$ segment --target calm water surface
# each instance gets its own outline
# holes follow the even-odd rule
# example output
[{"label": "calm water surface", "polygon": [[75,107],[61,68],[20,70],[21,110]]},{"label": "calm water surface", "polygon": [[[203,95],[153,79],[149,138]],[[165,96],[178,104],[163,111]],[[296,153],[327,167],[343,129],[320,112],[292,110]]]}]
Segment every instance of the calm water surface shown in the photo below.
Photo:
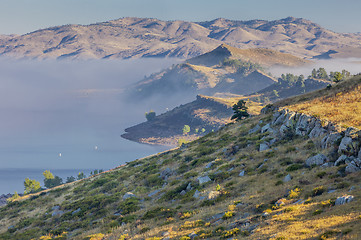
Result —
[{"label": "calm water surface", "polygon": [[0,194],[4,193],[23,192],[23,182],[26,177],[43,182],[42,171],[48,170],[65,179],[69,176],[76,176],[81,170],[87,175],[95,169],[107,170],[138,158],[166,150],[166,147],[158,147],[135,143],[121,138],[123,129],[145,120],[144,112],[153,109],[158,112],[168,107],[173,107],[164,102],[160,103],[151,100],[146,103],[138,103],[137,100],[129,101],[124,99],[124,87],[131,83],[141,79],[146,75],[170,65],[172,60],[112,61],[64,62],[53,62],[45,61],[37,62],[23,61],[17,62],[0,60]]}]

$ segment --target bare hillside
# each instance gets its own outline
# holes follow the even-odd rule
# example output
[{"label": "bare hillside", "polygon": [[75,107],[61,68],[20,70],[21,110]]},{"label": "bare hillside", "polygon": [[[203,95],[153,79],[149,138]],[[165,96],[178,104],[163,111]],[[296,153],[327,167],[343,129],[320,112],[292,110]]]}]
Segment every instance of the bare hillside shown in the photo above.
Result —
[{"label": "bare hillside", "polygon": [[310,21],[304,19],[291,17],[274,21],[257,20],[245,21],[239,21],[220,19],[205,22],[165,21],[154,19],[129,17],[90,25],[67,25],[38,30],[21,36],[0,36],[0,54],[17,58],[65,58],[76,59],[123,58],[156,57],[171,57],[190,58],[207,52],[223,43],[239,48],[268,48],[295,55],[302,58],[323,57],[329,58],[340,57],[361,57],[360,44],[361,36],[357,34],[346,34],[332,32]]}]

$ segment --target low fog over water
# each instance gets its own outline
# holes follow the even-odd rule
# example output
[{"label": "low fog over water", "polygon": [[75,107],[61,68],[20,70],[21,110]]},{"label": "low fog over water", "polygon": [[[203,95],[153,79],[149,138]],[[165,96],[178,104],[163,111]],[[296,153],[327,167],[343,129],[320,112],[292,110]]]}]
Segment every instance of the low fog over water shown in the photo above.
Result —
[{"label": "low fog over water", "polygon": [[23,191],[23,180],[27,177],[34,177],[42,181],[42,171],[48,169],[63,177],[75,174],[81,170],[88,171],[96,169],[110,169],[128,161],[164,150],[167,148],[144,145],[124,140],[120,136],[125,128],[145,120],[144,112],[153,109],[159,112],[175,106],[181,102],[166,103],[149,100],[145,103],[139,103],[136,99],[129,101],[124,99],[124,88],[130,84],[140,80],[146,75],[156,72],[177,62],[177,59],[150,59],[119,61],[100,60],[96,61],[32,61],[26,60],[16,61],[5,59],[0,59],[0,181],[0,193]]},{"label": "low fog over water", "polygon": [[313,68],[317,69],[323,67],[329,73],[330,71],[334,72],[337,71],[341,72],[344,69],[348,71],[352,74],[357,74],[361,72],[361,59],[355,58],[339,58],[341,59],[318,60],[311,60],[311,62],[301,67],[293,68],[277,66],[270,69],[270,72],[275,76],[280,78],[281,74],[290,73],[297,75],[301,75],[302,74],[306,77],[312,74],[311,73]]}]

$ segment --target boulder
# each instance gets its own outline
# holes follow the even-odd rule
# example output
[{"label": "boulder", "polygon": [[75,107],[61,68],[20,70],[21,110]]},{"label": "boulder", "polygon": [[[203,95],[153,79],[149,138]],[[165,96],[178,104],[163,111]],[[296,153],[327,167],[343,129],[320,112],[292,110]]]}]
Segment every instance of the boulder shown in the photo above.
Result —
[{"label": "boulder", "polygon": [[340,138],[342,138],[341,134],[337,132],[333,132],[329,134],[324,137],[321,141],[321,147],[324,149],[329,148],[335,145]]},{"label": "boulder", "polygon": [[191,183],[189,183],[186,188],[186,191],[189,191],[193,189]]},{"label": "boulder", "polygon": [[245,175],[245,171],[244,170],[240,172],[239,175],[241,177],[243,177]]},{"label": "boulder", "polygon": [[261,143],[259,147],[259,150],[260,152],[270,149],[269,144],[270,143],[265,142],[263,143]]},{"label": "boulder", "polygon": [[212,180],[207,176],[202,176],[204,177],[198,177],[197,179],[199,183],[199,184],[203,184],[208,182]]},{"label": "boulder", "polygon": [[195,198],[199,198],[200,196],[200,192],[197,190],[196,190],[193,196]]},{"label": "boulder", "polygon": [[338,153],[340,154],[344,154],[350,156],[350,155],[354,155],[358,154],[358,145],[359,145],[355,140],[355,143],[351,137],[344,136],[346,137],[342,138],[341,142],[338,149]]},{"label": "boulder", "polygon": [[310,167],[310,166],[315,165],[319,166],[324,164],[324,163],[328,161],[328,159],[325,155],[321,154],[318,154],[314,156],[307,159],[305,163],[306,165]]},{"label": "boulder", "polygon": [[296,135],[302,136],[306,136],[310,131],[310,130],[314,128],[315,120],[313,117],[303,114],[302,113],[298,120],[296,124],[295,131]]},{"label": "boulder", "polygon": [[318,120],[317,120],[314,127],[309,134],[309,137],[312,138],[316,138],[320,137],[325,134],[327,133],[326,129],[323,128],[321,122]]},{"label": "boulder", "polygon": [[128,199],[129,198],[136,198],[136,195],[130,192],[128,192],[124,194],[123,199],[124,200]]},{"label": "boulder", "polygon": [[173,176],[173,172],[170,168],[166,168],[166,169],[160,172],[160,176],[163,180],[167,180],[172,174]]},{"label": "boulder", "polygon": [[61,210],[55,210],[54,212],[53,210],[52,217],[58,217],[62,216],[65,212]]},{"label": "boulder", "polygon": [[288,182],[292,180],[292,177],[289,173],[288,175],[284,177],[283,182]]},{"label": "boulder", "polygon": [[358,158],[352,157],[346,160],[347,167],[346,165],[345,172],[348,173],[352,173],[357,172],[361,170],[361,160]]},{"label": "boulder", "polygon": [[338,166],[342,164],[346,164],[345,163],[348,158],[348,156],[344,155],[342,155],[335,161],[334,166]]},{"label": "boulder", "polygon": [[341,197],[338,197],[335,202],[335,205],[343,205],[350,202],[354,200],[354,196],[350,195],[345,195]]}]

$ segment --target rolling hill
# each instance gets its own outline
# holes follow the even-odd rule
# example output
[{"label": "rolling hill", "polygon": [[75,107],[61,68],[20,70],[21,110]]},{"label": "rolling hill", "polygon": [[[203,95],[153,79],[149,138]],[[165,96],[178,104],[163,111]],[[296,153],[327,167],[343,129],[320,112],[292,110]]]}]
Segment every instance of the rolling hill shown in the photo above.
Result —
[{"label": "rolling hill", "polygon": [[157,95],[166,95],[169,97],[173,97],[178,94],[201,94],[212,95],[218,92],[229,92],[235,94],[243,95],[258,91],[278,81],[264,72],[264,68],[278,65],[290,67],[302,66],[310,62],[291,55],[267,49],[248,49],[244,50],[236,48],[223,44],[211,51],[202,55],[189,59],[183,63],[175,65],[158,73],[153,74],[133,85],[129,90],[130,96],[136,95],[139,98],[145,98]]},{"label": "rolling hill", "polygon": [[39,30],[22,35],[0,36],[0,55],[17,58],[43,59],[47,58],[56,59],[99,59],[153,57],[177,57],[186,59],[206,53],[223,43],[239,48],[265,48],[272,49],[304,58],[316,58],[361,57],[360,42],[361,38],[360,34],[342,33],[335,33],[305,19],[289,17],[284,19],[270,21],[260,20],[240,21],[224,19],[218,19],[204,22],[164,21],[156,19],[128,17],[115,20],[87,25],[71,25],[57,26]]}]

